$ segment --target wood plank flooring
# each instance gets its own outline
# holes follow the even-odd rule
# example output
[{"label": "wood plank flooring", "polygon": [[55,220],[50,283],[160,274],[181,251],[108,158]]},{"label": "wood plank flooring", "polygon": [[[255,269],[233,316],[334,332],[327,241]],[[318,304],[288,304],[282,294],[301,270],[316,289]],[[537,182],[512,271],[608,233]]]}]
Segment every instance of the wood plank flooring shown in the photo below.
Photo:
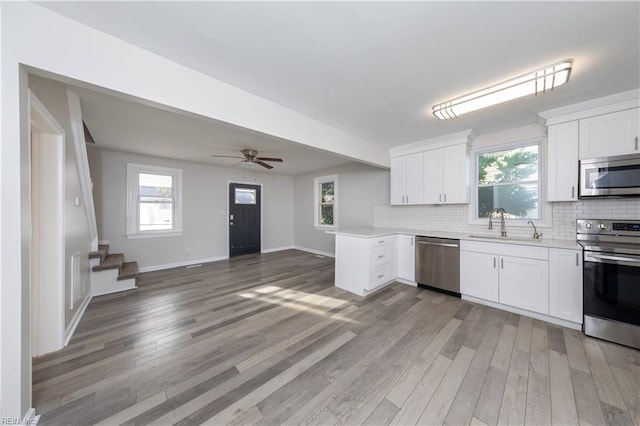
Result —
[{"label": "wood plank flooring", "polygon": [[141,274],[138,289],[126,293],[99,297],[92,300],[68,348],[33,360],[33,400],[42,425],[296,424],[307,425],[348,424],[543,424],[640,425],[640,351],[586,337],[578,332],[428,291],[396,283],[364,299],[333,287],[334,260],[294,250],[245,256],[188,269],[184,268]]}]

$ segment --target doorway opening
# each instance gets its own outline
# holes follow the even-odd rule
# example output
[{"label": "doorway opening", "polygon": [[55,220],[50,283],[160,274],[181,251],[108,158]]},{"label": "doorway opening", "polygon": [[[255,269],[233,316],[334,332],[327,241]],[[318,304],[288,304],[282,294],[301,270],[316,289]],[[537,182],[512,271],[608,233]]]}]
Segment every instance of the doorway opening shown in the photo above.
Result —
[{"label": "doorway opening", "polygon": [[229,241],[229,257],[253,253],[259,253],[261,250],[261,185],[256,185],[241,183],[229,183],[229,200],[228,219]]}]

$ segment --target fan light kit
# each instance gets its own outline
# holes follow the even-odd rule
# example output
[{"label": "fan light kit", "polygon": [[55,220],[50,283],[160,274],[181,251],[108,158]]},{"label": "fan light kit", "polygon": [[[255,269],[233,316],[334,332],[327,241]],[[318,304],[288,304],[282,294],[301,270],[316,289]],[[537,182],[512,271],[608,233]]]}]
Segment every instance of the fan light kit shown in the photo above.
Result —
[{"label": "fan light kit", "polygon": [[268,169],[272,169],[274,167],[266,163],[266,161],[273,162],[283,162],[282,158],[264,157],[258,157],[258,151],[253,149],[243,149],[239,151],[244,155],[242,156],[212,155],[212,157],[227,158],[236,158],[242,160],[238,162],[234,166],[245,164],[251,166],[255,164],[259,165]]},{"label": "fan light kit", "polygon": [[463,114],[532,94],[544,93],[564,84],[569,80],[572,64],[571,60],[565,60],[531,72],[526,74],[445,102],[433,106],[433,113],[438,119],[449,120],[457,117]]}]

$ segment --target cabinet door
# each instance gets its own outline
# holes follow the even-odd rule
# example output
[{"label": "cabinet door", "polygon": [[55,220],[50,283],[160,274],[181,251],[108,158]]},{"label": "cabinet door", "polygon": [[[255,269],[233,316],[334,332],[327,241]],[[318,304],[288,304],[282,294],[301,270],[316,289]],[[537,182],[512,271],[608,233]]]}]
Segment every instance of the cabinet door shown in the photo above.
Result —
[{"label": "cabinet door", "polygon": [[398,235],[398,269],[397,274],[398,278],[404,279],[410,281],[415,281],[415,237],[408,235]]},{"label": "cabinet door", "polygon": [[443,202],[448,203],[469,203],[468,172],[468,168],[467,147],[464,143],[443,148]]},{"label": "cabinet door", "polygon": [[499,285],[499,302],[505,304],[535,312],[545,314],[549,314],[549,307],[548,262],[543,260],[520,258],[505,256],[501,256],[499,260],[500,264]]},{"label": "cabinet door", "polygon": [[424,203],[424,174],[423,153],[421,152],[416,154],[406,155],[405,164],[406,171],[405,176],[406,198],[405,200],[407,204],[420,204]]},{"label": "cabinet door", "polygon": [[498,302],[498,256],[490,254],[483,253],[460,251],[460,294],[472,296],[494,302]]},{"label": "cabinet door", "polygon": [[548,172],[547,201],[576,201],[578,194],[578,184],[579,170],[578,166],[579,154],[578,150],[579,146],[579,130],[578,121],[574,121],[551,126],[548,128]]},{"label": "cabinet door", "polygon": [[582,323],[583,319],[583,299],[582,252],[579,250],[557,249],[551,248],[549,254],[549,315],[578,323]]},{"label": "cabinet door", "polygon": [[438,204],[443,202],[442,196],[443,196],[442,186],[443,172],[443,149],[424,151],[424,180],[425,184],[424,193],[424,202],[427,204]]},{"label": "cabinet door", "polygon": [[627,110],[580,120],[580,159],[585,159],[628,154],[640,152],[638,137],[640,136],[640,108]]},{"label": "cabinet door", "polygon": [[406,161],[405,157],[392,157],[390,163],[391,168],[390,171],[390,203],[393,205],[405,204],[406,190],[405,186],[406,178],[405,179],[406,171]]}]

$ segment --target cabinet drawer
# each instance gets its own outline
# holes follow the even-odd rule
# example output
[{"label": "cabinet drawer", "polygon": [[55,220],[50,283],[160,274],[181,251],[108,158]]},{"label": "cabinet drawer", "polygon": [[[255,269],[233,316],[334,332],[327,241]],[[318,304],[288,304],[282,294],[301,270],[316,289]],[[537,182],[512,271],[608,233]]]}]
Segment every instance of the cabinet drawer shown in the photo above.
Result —
[{"label": "cabinet drawer", "polygon": [[385,264],[389,261],[389,245],[383,245],[379,247],[370,248],[369,261],[370,266]]},{"label": "cabinet drawer", "polygon": [[388,265],[383,265],[371,269],[369,277],[369,289],[372,289],[382,284],[386,283],[389,279],[389,269]]},{"label": "cabinet drawer", "polygon": [[387,236],[372,238],[369,239],[369,247],[372,248],[378,247],[386,245],[388,246],[392,238],[392,236]]}]

